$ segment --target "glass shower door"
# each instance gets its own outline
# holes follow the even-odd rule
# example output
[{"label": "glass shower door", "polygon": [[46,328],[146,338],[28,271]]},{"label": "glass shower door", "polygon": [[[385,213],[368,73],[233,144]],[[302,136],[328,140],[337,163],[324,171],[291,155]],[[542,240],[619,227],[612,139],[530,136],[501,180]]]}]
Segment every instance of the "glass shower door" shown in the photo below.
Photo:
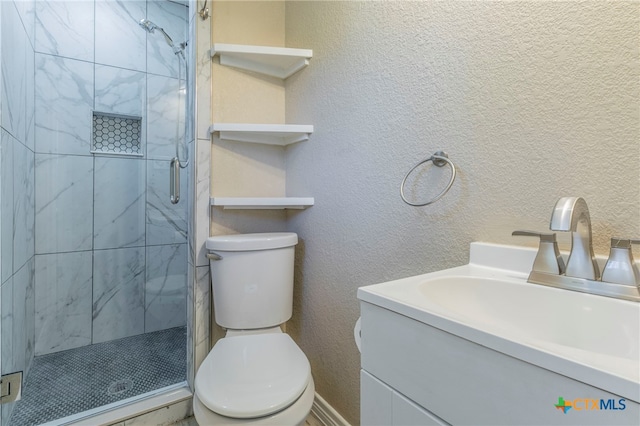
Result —
[{"label": "glass shower door", "polygon": [[[119,404],[186,380],[187,172],[183,170],[182,201],[174,206],[169,200],[169,166],[177,141],[184,137],[183,64],[160,31],[170,34],[177,47],[187,39],[187,4],[165,0],[23,1],[0,1],[1,125],[0,166],[0,319],[0,369],[2,374],[24,371],[22,400],[2,405],[2,425],[35,425],[115,404]],[[158,26],[152,33],[139,25],[144,18]]]}]

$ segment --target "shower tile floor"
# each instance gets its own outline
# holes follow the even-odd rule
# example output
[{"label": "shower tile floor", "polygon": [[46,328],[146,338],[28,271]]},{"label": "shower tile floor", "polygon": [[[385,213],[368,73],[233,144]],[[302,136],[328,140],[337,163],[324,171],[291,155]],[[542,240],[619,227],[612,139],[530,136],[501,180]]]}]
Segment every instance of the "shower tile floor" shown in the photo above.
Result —
[{"label": "shower tile floor", "polygon": [[122,400],[186,380],[186,327],[178,327],[171,329],[149,333],[35,357],[23,387],[21,400],[16,404],[9,422],[9,426],[25,426],[36,425]]}]

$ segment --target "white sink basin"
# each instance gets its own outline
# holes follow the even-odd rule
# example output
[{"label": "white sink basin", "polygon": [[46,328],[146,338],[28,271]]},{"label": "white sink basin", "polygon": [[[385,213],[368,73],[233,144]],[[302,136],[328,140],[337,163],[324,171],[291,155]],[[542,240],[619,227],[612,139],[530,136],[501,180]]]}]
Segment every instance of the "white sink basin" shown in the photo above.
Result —
[{"label": "white sink basin", "polygon": [[498,351],[636,401],[640,403],[640,303],[626,301],[526,283],[529,258],[532,265],[535,251],[521,248],[473,243],[470,265],[361,288],[357,294],[361,300],[380,306]]},{"label": "white sink basin", "polygon": [[425,280],[419,284],[418,290],[430,303],[438,305],[452,317],[483,325],[485,329],[494,328],[517,334],[524,340],[554,344],[603,355],[624,358],[635,361],[636,368],[640,357],[638,342],[640,334],[640,304],[560,290],[513,280],[509,281],[469,276],[447,276]]}]

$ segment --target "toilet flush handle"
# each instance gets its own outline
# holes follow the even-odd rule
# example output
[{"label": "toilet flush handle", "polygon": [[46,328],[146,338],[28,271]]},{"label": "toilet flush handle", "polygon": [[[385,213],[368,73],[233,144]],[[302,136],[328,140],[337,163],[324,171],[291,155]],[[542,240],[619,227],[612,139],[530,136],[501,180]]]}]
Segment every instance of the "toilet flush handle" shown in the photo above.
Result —
[{"label": "toilet flush handle", "polygon": [[216,261],[221,260],[224,258],[218,254],[212,252],[208,252],[206,255],[206,257],[210,260]]}]

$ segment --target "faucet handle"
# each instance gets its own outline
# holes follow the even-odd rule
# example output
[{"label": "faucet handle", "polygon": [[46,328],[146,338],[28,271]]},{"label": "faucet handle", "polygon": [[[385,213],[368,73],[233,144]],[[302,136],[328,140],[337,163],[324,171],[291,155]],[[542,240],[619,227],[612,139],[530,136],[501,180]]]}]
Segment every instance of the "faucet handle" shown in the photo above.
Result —
[{"label": "faucet handle", "polygon": [[559,251],[555,233],[548,233],[523,230],[517,230],[512,232],[512,236],[524,236],[539,237],[539,248],[536,257],[534,261],[532,271],[541,272],[550,274],[561,275],[565,273],[565,263]]},{"label": "faucet handle", "polygon": [[512,232],[512,236],[526,236],[539,237],[540,241],[551,242],[556,242],[556,233],[549,233],[533,231],[523,230],[517,230]]},{"label": "faucet handle", "polygon": [[636,286],[640,286],[640,273],[633,257],[631,249],[631,244],[640,244],[640,239],[631,239],[627,238],[613,237],[611,240],[611,247],[609,256],[602,275],[602,281],[620,284]]},{"label": "faucet handle", "polygon": [[640,239],[635,239],[616,237],[612,237],[611,240],[611,247],[614,248],[630,248],[632,243],[633,244],[640,244]]}]

